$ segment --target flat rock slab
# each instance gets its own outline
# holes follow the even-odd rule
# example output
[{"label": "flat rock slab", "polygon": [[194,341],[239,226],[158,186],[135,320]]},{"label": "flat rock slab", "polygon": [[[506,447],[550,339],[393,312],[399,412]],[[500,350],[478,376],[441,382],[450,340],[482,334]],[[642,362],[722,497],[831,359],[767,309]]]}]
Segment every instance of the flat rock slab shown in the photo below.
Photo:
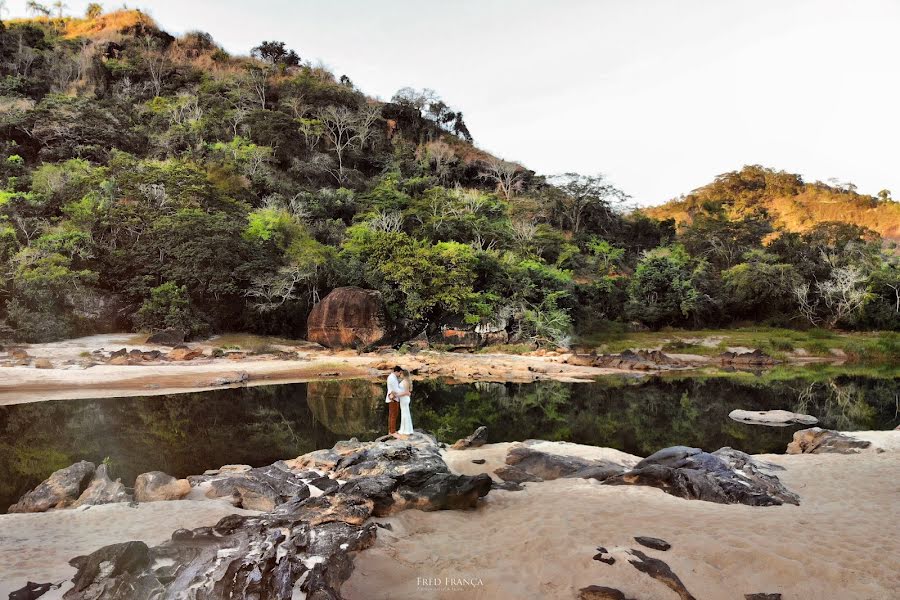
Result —
[{"label": "flat rock slab", "polygon": [[818,419],[814,416],[783,410],[752,411],[737,409],[729,412],[729,417],[734,420],[744,423],[772,426],[786,426],[795,424],[812,425],[817,423]]}]

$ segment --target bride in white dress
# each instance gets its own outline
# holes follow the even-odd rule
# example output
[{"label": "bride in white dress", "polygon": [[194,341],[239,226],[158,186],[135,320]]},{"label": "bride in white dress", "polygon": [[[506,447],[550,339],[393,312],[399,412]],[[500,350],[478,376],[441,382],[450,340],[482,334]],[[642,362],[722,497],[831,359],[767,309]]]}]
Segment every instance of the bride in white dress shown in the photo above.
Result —
[{"label": "bride in white dress", "polygon": [[413,425],[410,408],[410,404],[412,388],[412,382],[408,371],[403,371],[402,379],[399,383],[399,387],[400,391],[399,395],[400,399],[401,419],[398,435],[406,436],[413,433]]}]

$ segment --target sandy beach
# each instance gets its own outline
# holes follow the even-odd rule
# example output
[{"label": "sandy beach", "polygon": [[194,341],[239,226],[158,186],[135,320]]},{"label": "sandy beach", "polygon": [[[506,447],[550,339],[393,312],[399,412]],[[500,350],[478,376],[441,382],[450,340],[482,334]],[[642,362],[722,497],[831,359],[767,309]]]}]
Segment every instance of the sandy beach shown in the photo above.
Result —
[{"label": "sandy beach", "polygon": [[[526,484],[523,492],[492,491],[477,511],[429,513],[409,510],[389,519],[394,531],[381,531],[375,546],[357,557],[355,572],[342,590],[350,600],[393,599],[572,599],[585,586],[600,585],[621,589],[627,597],[645,600],[674,600],[679,597],[671,590],[630,566],[624,549],[636,548],[666,562],[696,598],[704,600],[736,599],[751,593],[781,593],[785,599],[884,600],[895,598],[900,582],[897,558],[900,554],[900,452],[900,432],[853,432],[854,436],[870,440],[889,451],[847,455],[762,455],[758,458],[786,467],[778,477],[801,497],[800,506],[757,507],[718,504],[680,499],[653,488],[604,486],[594,481],[565,479]],[[496,444],[470,450],[447,452],[448,465],[466,473],[490,472],[502,463],[508,444]],[[558,443],[557,452],[596,458],[614,458],[615,451]],[[667,552],[652,551],[635,543],[634,536],[660,537],[673,545]],[[617,559],[612,566],[592,559],[602,545]],[[488,460],[483,466],[470,462],[478,457]]]},{"label": "sandy beach", "polygon": [[[348,600],[397,599],[572,599],[583,586],[600,585],[621,589],[628,597],[644,600],[676,600],[676,593],[629,565],[626,550],[634,547],[666,562],[696,598],[706,600],[741,598],[747,593],[781,593],[785,599],[888,600],[900,586],[896,557],[900,555],[900,480],[900,431],[853,432],[877,447],[854,455],[760,455],[756,457],[785,467],[778,475],[788,488],[800,495],[800,506],[752,507],[679,499],[654,488],[605,486],[593,480],[565,479],[526,484],[523,492],[492,491],[476,510],[427,512],[408,510],[377,521],[393,528],[379,530],[375,546],[356,555],[354,572],[341,591]],[[0,515],[0,597],[29,581],[66,583],[43,598],[60,598],[74,572],[67,561],[106,544],[135,540],[159,544],[176,529],[214,524],[223,516],[241,511],[219,500],[142,503],[135,508],[121,504],[34,514]],[[453,471],[466,474],[491,473],[503,463],[512,442],[444,452],[444,459]],[[558,442],[543,442],[531,445],[539,451],[615,461],[630,467],[640,459],[613,449]],[[635,535],[665,539],[673,547],[665,552],[647,549],[634,542]],[[592,559],[601,545],[617,560],[610,566]]]},{"label": "sandy beach", "polygon": [[[188,344],[190,348],[202,351],[204,356],[188,361],[150,361],[135,365],[115,365],[89,361],[90,354],[99,349],[106,353],[121,349],[169,353],[170,347],[144,343],[145,336],[123,333],[96,335],[54,343],[22,345],[32,364],[19,366],[7,351],[0,351],[0,405],[59,399],[139,396],[169,394],[233,387],[303,382],[322,379],[381,378],[394,364],[401,364],[419,377],[443,377],[458,381],[530,382],[548,379],[571,382],[588,381],[600,375],[633,371],[566,364],[571,354],[553,352],[541,356],[481,353],[461,353],[424,351],[409,355],[390,350],[361,354],[351,351],[330,350],[299,341],[297,346],[273,345],[271,351],[290,352],[295,358],[279,358],[274,353],[248,354],[239,360],[210,357],[211,352],[221,344],[217,339]],[[47,360],[51,368],[37,368],[33,365],[39,359]],[[238,384],[220,383],[220,380],[244,380]]]}]

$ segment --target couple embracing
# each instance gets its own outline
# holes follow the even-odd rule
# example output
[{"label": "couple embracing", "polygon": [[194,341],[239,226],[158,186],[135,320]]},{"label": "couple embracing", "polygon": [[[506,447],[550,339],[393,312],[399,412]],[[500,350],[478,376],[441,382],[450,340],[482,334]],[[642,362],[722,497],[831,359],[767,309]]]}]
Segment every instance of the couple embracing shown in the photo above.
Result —
[{"label": "couple embracing", "polygon": [[[389,410],[389,420],[388,433],[396,437],[405,436],[413,433],[413,427],[410,409],[410,400],[412,388],[412,383],[409,372],[396,365],[387,379],[387,391],[386,400]],[[397,429],[397,417],[399,411],[401,417],[400,430]]]}]

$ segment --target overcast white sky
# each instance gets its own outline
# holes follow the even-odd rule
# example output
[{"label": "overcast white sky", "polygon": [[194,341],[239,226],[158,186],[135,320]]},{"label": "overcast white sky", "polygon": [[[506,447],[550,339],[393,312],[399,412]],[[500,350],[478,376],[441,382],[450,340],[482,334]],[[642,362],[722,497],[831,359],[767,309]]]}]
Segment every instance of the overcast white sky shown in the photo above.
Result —
[{"label": "overcast white sky", "polygon": [[[720,173],[755,163],[801,173],[808,180],[836,178],[858,184],[861,192],[874,193],[886,187],[900,197],[900,47],[900,0],[553,0],[147,0],[127,4],[147,10],[171,34],[196,29],[206,30],[230,52],[245,54],[262,39],[283,40],[306,60],[321,61],[371,95],[388,100],[400,87],[433,88],[450,104],[461,109],[478,146],[546,174],[568,171],[603,173],[641,204],[656,204],[700,186]],[[25,0],[7,0],[10,16],[24,16]],[[68,0],[68,12],[82,14],[87,1]],[[122,6],[107,1],[106,9]]]}]

